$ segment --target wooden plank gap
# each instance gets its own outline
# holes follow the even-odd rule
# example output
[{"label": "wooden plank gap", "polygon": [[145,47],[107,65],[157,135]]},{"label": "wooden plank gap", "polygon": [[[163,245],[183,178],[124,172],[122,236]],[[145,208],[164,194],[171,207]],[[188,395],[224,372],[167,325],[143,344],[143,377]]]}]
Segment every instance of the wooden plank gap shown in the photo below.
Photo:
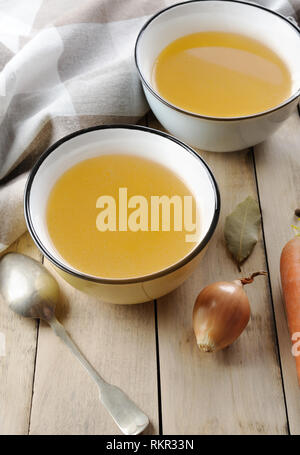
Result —
[{"label": "wooden plank gap", "polygon": [[[39,339],[40,321],[41,320],[37,319],[36,336],[36,345],[34,361],[33,373],[32,388],[31,400],[30,405],[29,414],[28,431],[28,435],[30,434],[31,426],[31,420],[32,410],[34,391],[36,373],[37,357]],[[44,266],[45,257],[43,254],[41,257],[41,262]]]},{"label": "wooden plank gap", "polygon": [[266,244],[263,215],[262,210],[261,203],[259,186],[256,169],[256,164],[254,151],[254,147],[252,147],[251,152],[253,164],[253,168],[256,185],[258,203],[261,216],[261,229],[263,245],[265,255],[265,259],[267,271],[267,276],[270,296],[270,300],[272,309],[272,313],[275,339],[276,345],[276,350],[278,363],[280,370],[281,379],[285,409],[287,421],[287,431],[290,436],[290,429],[288,413],[286,394],[284,383],[282,363],[281,359],[279,343],[274,304],[272,288],[271,283],[269,262],[268,253]]},{"label": "wooden plank gap", "polygon": [[33,370],[32,389],[30,405],[29,411],[28,428],[28,436],[30,433],[31,423],[31,419],[33,400],[34,393],[35,377],[36,373],[37,355],[38,348],[39,336],[40,321],[41,320],[37,319],[36,336],[36,344],[34,360]]},{"label": "wooden plank gap", "polygon": [[163,435],[163,430],[162,409],[161,388],[160,367],[159,345],[158,323],[157,314],[157,302],[158,301],[154,300],[154,307],[155,327],[156,349],[157,372],[157,385],[158,407],[158,415],[159,431],[159,435]]}]

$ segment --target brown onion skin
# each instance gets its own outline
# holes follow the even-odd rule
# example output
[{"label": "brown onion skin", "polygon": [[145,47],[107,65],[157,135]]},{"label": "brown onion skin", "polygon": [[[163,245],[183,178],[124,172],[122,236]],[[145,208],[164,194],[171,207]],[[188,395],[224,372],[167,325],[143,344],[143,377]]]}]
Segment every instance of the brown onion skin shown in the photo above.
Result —
[{"label": "brown onion skin", "polygon": [[220,350],[228,346],[234,342],[244,330],[248,323],[250,318],[250,308],[249,301],[240,280],[236,280],[231,282],[217,282],[207,286],[201,291],[196,300],[193,311],[193,326],[199,349],[204,352],[212,352]]}]

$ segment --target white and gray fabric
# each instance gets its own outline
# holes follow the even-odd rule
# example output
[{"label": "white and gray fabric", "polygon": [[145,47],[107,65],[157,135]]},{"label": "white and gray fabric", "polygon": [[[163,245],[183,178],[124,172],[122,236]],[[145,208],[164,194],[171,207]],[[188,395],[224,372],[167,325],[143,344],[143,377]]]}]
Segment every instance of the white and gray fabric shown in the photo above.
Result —
[{"label": "white and gray fabric", "polygon": [[[138,32],[150,15],[162,8],[179,1],[160,0],[54,0],[0,0],[0,251],[5,249],[26,230],[23,212],[23,191],[28,172],[39,155],[51,144],[63,136],[78,129],[98,124],[119,123],[134,123],[146,113],[148,108],[141,89],[134,63],[134,45]],[[281,12],[300,21],[300,0],[261,0],[257,2]]]}]

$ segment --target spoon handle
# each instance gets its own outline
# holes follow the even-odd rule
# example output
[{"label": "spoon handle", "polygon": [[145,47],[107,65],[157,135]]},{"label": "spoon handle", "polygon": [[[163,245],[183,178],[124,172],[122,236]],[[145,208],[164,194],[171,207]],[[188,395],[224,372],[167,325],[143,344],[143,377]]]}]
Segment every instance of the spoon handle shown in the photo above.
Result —
[{"label": "spoon handle", "polygon": [[107,383],[98,373],[80,351],[72,340],[63,326],[55,317],[54,317],[47,321],[58,337],[60,337],[73,353],[95,381],[99,387],[100,393],[100,399],[103,404],[113,419],[125,435],[136,435],[141,433],[149,424],[149,419],[144,413],[122,390],[115,386]]},{"label": "spoon handle", "polygon": [[98,373],[85,357],[80,351],[68,334],[63,325],[54,317],[48,322],[55,333],[69,348],[76,357],[91,376],[95,381],[101,390],[106,383],[102,377]]}]

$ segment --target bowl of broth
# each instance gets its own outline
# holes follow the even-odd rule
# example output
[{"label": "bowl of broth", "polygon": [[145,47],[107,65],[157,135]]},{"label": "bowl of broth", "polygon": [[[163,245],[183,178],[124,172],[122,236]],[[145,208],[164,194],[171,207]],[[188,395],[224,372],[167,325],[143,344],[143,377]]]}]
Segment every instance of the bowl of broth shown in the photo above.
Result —
[{"label": "bowl of broth", "polygon": [[300,92],[300,30],[294,23],[277,13],[255,4],[230,0],[197,0],[175,4],[161,11],[148,20],[138,35],[135,48],[135,61],[145,94],[152,111],[163,126],[172,134],[191,145],[209,151],[225,152],[243,149],[262,142],[279,127],[295,108],[299,100]]},{"label": "bowl of broth", "polygon": [[123,304],[139,303],[157,298],[171,291],[181,284],[197,266],[217,225],[220,208],[220,196],[214,176],[205,162],[193,149],[165,133],[141,126],[120,125],[94,127],[76,132],[58,141],[43,154],[30,173],[25,192],[25,217],[30,234],[41,251],[63,277],[76,288],[96,296],[107,302]]}]

